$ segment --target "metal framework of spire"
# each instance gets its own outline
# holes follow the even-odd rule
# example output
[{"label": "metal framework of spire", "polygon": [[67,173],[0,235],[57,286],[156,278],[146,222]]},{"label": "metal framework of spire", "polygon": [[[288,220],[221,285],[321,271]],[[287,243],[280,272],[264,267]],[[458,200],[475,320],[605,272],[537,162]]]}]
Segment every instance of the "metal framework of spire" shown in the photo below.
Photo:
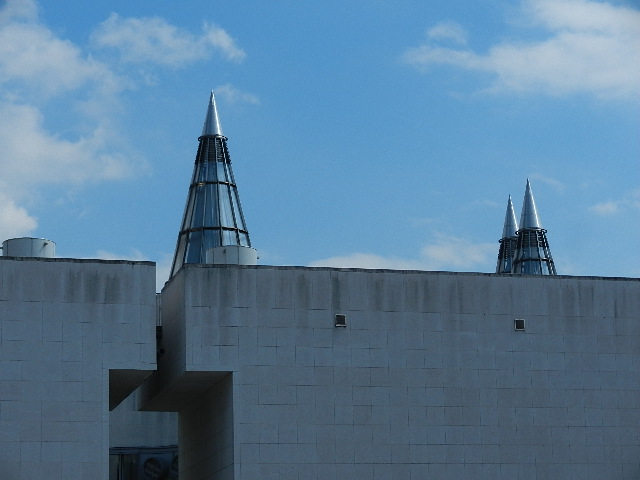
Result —
[{"label": "metal framework of spire", "polygon": [[527,179],[526,188],[520,220],[520,227],[517,232],[517,241],[513,258],[511,273],[520,274],[543,275],[556,275],[556,269],[551,254],[546,236],[546,230],[542,228],[538,215],[529,180]]},{"label": "metal framework of spire", "polygon": [[511,273],[513,257],[516,248],[518,225],[511,197],[509,194],[503,229],[502,237],[499,241],[500,245],[496,269],[496,273]]},{"label": "metal framework of spire", "polygon": [[227,139],[222,133],[214,94],[212,90],[198,148],[192,177],[171,271],[172,276],[186,263],[206,263],[206,251],[215,247],[234,246],[251,247],[248,231],[245,222],[227,148]]}]

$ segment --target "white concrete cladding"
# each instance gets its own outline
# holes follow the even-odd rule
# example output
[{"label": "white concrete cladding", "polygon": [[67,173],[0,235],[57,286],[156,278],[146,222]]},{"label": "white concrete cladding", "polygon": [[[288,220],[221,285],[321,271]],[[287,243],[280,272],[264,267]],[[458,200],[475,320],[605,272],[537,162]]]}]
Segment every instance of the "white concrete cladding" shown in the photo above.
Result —
[{"label": "white concrete cladding", "polygon": [[156,366],[155,266],[149,262],[18,258],[0,257],[0,479],[15,480],[53,479],[63,480],[108,479],[109,409],[130,394]]},{"label": "white concrete cladding", "polygon": [[[143,402],[148,408],[180,411],[180,478],[228,480],[300,478],[311,479],[512,479],[640,479],[640,317],[640,279],[533,276],[261,266],[215,266],[186,264],[163,289],[163,349],[155,382],[146,383]],[[346,328],[335,328],[335,314],[346,314]],[[514,318],[526,320],[525,331],[514,330]]]},{"label": "white concrete cladding", "polygon": [[55,243],[50,240],[42,238],[37,238],[24,237],[5,240],[2,245],[2,256],[19,257],[28,257],[51,258],[55,257]]},{"label": "white concrete cladding", "polygon": [[206,264],[233,265],[256,265],[258,257],[256,250],[250,247],[231,245],[225,246],[211,248],[206,251]]}]

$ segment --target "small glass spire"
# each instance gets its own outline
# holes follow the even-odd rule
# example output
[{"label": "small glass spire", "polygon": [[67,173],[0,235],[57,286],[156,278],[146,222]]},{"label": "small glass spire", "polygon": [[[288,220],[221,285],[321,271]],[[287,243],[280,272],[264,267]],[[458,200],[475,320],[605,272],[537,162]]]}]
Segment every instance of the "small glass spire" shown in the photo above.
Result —
[{"label": "small glass spire", "polygon": [[526,188],[520,220],[520,228],[517,232],[517,242],[513,258],[511,273],[521,274],[542,275],[556,275],[556,269],[550,251],[546,235],[546,230],[542,228],[535,204],[532,191],[528,178]]},{"label": "small glass spire", "polygon": [[218,116],[214,93],[212,91],[195,161],[194,169],[178,239],[171,272],[171,277],[186,263],[206,263],[206,253],[210,248],[225,246],[240,246],[251,247],[248,231],[245,222],[227,148],[227,138],[223,135]]},{"label": "small glass spire", "polygon": [[496,273],[511,273],[513,256],[517,241],[517,235],[518,225],[511,197],[509,194],[503,229],[502,237],[499,241],[500,245],[496,269]]}]

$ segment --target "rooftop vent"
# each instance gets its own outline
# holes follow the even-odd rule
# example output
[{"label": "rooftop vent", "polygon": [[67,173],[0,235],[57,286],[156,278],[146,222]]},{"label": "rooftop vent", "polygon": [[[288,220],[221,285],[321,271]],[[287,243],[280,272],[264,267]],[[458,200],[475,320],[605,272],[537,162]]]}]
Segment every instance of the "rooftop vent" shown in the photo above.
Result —
[{"label": "rooftop vent", "polygon": [[5,240],[2,244],[2,255],[9,257],[24,257],[47,258],[51,258],[55,257],[55,242],[47,239],[39,238],[22,237]]}]

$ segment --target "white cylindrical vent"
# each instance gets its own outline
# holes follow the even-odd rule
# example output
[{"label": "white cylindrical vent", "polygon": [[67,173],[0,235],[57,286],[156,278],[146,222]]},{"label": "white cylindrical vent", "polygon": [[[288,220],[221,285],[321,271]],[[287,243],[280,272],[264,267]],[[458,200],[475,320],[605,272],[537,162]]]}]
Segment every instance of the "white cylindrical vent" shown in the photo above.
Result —
[{"label": "white cylindrical vent", "polygon": [[257,265],[257,251],[251,247],[239,246],[222,246],[208,249],[206,252],[206,264],[224,264],[247,265]]},{"label": "white cylindrical vent", "polygon": [[51,258],[55,257],[55,242],[47,239],[39,238],[33,238],[26,237],[22,238],[16,238],[5,240],[2,245],[2,256],[19,257]]}]

